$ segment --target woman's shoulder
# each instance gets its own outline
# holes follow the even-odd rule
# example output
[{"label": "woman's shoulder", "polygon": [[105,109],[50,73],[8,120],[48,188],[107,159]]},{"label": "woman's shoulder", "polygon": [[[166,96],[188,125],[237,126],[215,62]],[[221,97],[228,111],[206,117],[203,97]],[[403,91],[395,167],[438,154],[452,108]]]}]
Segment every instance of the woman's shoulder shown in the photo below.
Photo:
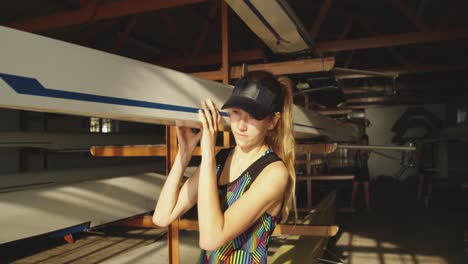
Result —
[{"label": "woman's shoulder", "polygon": [[288,170],[286,166],[282,160],[277,160],[267,165],[262,172],[261,172],[259,176],[265,175],[269,175],[267,176],[270,180],[272,178],[270,177],[275,177],[288,179],[289,178],[289,174]]}]

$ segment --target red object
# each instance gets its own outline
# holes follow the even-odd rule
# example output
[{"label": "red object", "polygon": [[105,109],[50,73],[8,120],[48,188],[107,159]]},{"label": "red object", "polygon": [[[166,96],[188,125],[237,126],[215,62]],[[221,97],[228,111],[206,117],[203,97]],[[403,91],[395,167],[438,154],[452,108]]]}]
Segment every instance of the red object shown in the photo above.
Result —
[{"label": "red object", "polygon": [[75,242],[72,234],[68,234],[64,236],[65,241],[69,244],[74,244]]}]

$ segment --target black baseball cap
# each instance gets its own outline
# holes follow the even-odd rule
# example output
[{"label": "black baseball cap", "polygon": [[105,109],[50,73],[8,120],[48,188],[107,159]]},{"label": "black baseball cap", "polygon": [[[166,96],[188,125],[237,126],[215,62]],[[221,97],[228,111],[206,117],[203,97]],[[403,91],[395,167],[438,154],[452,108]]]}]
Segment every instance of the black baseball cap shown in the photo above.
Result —
[{"label": "black baseball cap", "polygon": [[281,112],[282,107],[281,92],[281,86],[277,80],[273,78],[254,78],[242,77],[236,84],[230,97],[222,107],[221,109],[231,108],[235,107],[243,110],[250,114],[254,119],[261,120],[269,115],[276,112]]}]

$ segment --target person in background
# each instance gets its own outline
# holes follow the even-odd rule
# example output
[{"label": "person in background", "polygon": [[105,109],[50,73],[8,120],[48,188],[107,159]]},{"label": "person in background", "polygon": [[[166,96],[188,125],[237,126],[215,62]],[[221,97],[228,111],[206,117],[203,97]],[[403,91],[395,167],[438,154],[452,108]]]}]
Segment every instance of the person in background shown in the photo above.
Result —
[{"label": "person in background", "polygon": [[[355,174],[355,178],[353,184],[353,188],[351,200],[351,206],[355,208],[356,204],[357,191],[359,190],[359,186],[362,185],[364,193],[365,205],[367,210],[370,210],[371,206],[370,206],[369,183],[370,178],[368,166],[368,162],[370,151],[363,149],[358,149],[355,153],[354,160]],[[364,134],[357,143],[363,145],[368,145],[368,135]]]}]

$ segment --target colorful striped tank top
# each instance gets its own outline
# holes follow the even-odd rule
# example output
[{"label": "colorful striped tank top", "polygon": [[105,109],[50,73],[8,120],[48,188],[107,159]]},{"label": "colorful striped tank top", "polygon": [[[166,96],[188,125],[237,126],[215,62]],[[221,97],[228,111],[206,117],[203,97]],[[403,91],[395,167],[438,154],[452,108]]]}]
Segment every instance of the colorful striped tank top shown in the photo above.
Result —
[{"label": "colorful striped tank top", "polygon": [[[251,264],[256,263],[266,264],[268,246],[270,239],[272,233],[280,219],[278,216],[272,216],[265,212],[251,227],[234,239],[215,251],[208,251],[202,250],[198,264]],[[250,186],[258,174],[269,164],[280,159],[270,148],[234,181],[224,185],[218,186],[222,212],[226,211],[235,201],[239,199]],[[216,158],[218,182],[226,160],[233,148],[221,150],[218,154]]]}]

